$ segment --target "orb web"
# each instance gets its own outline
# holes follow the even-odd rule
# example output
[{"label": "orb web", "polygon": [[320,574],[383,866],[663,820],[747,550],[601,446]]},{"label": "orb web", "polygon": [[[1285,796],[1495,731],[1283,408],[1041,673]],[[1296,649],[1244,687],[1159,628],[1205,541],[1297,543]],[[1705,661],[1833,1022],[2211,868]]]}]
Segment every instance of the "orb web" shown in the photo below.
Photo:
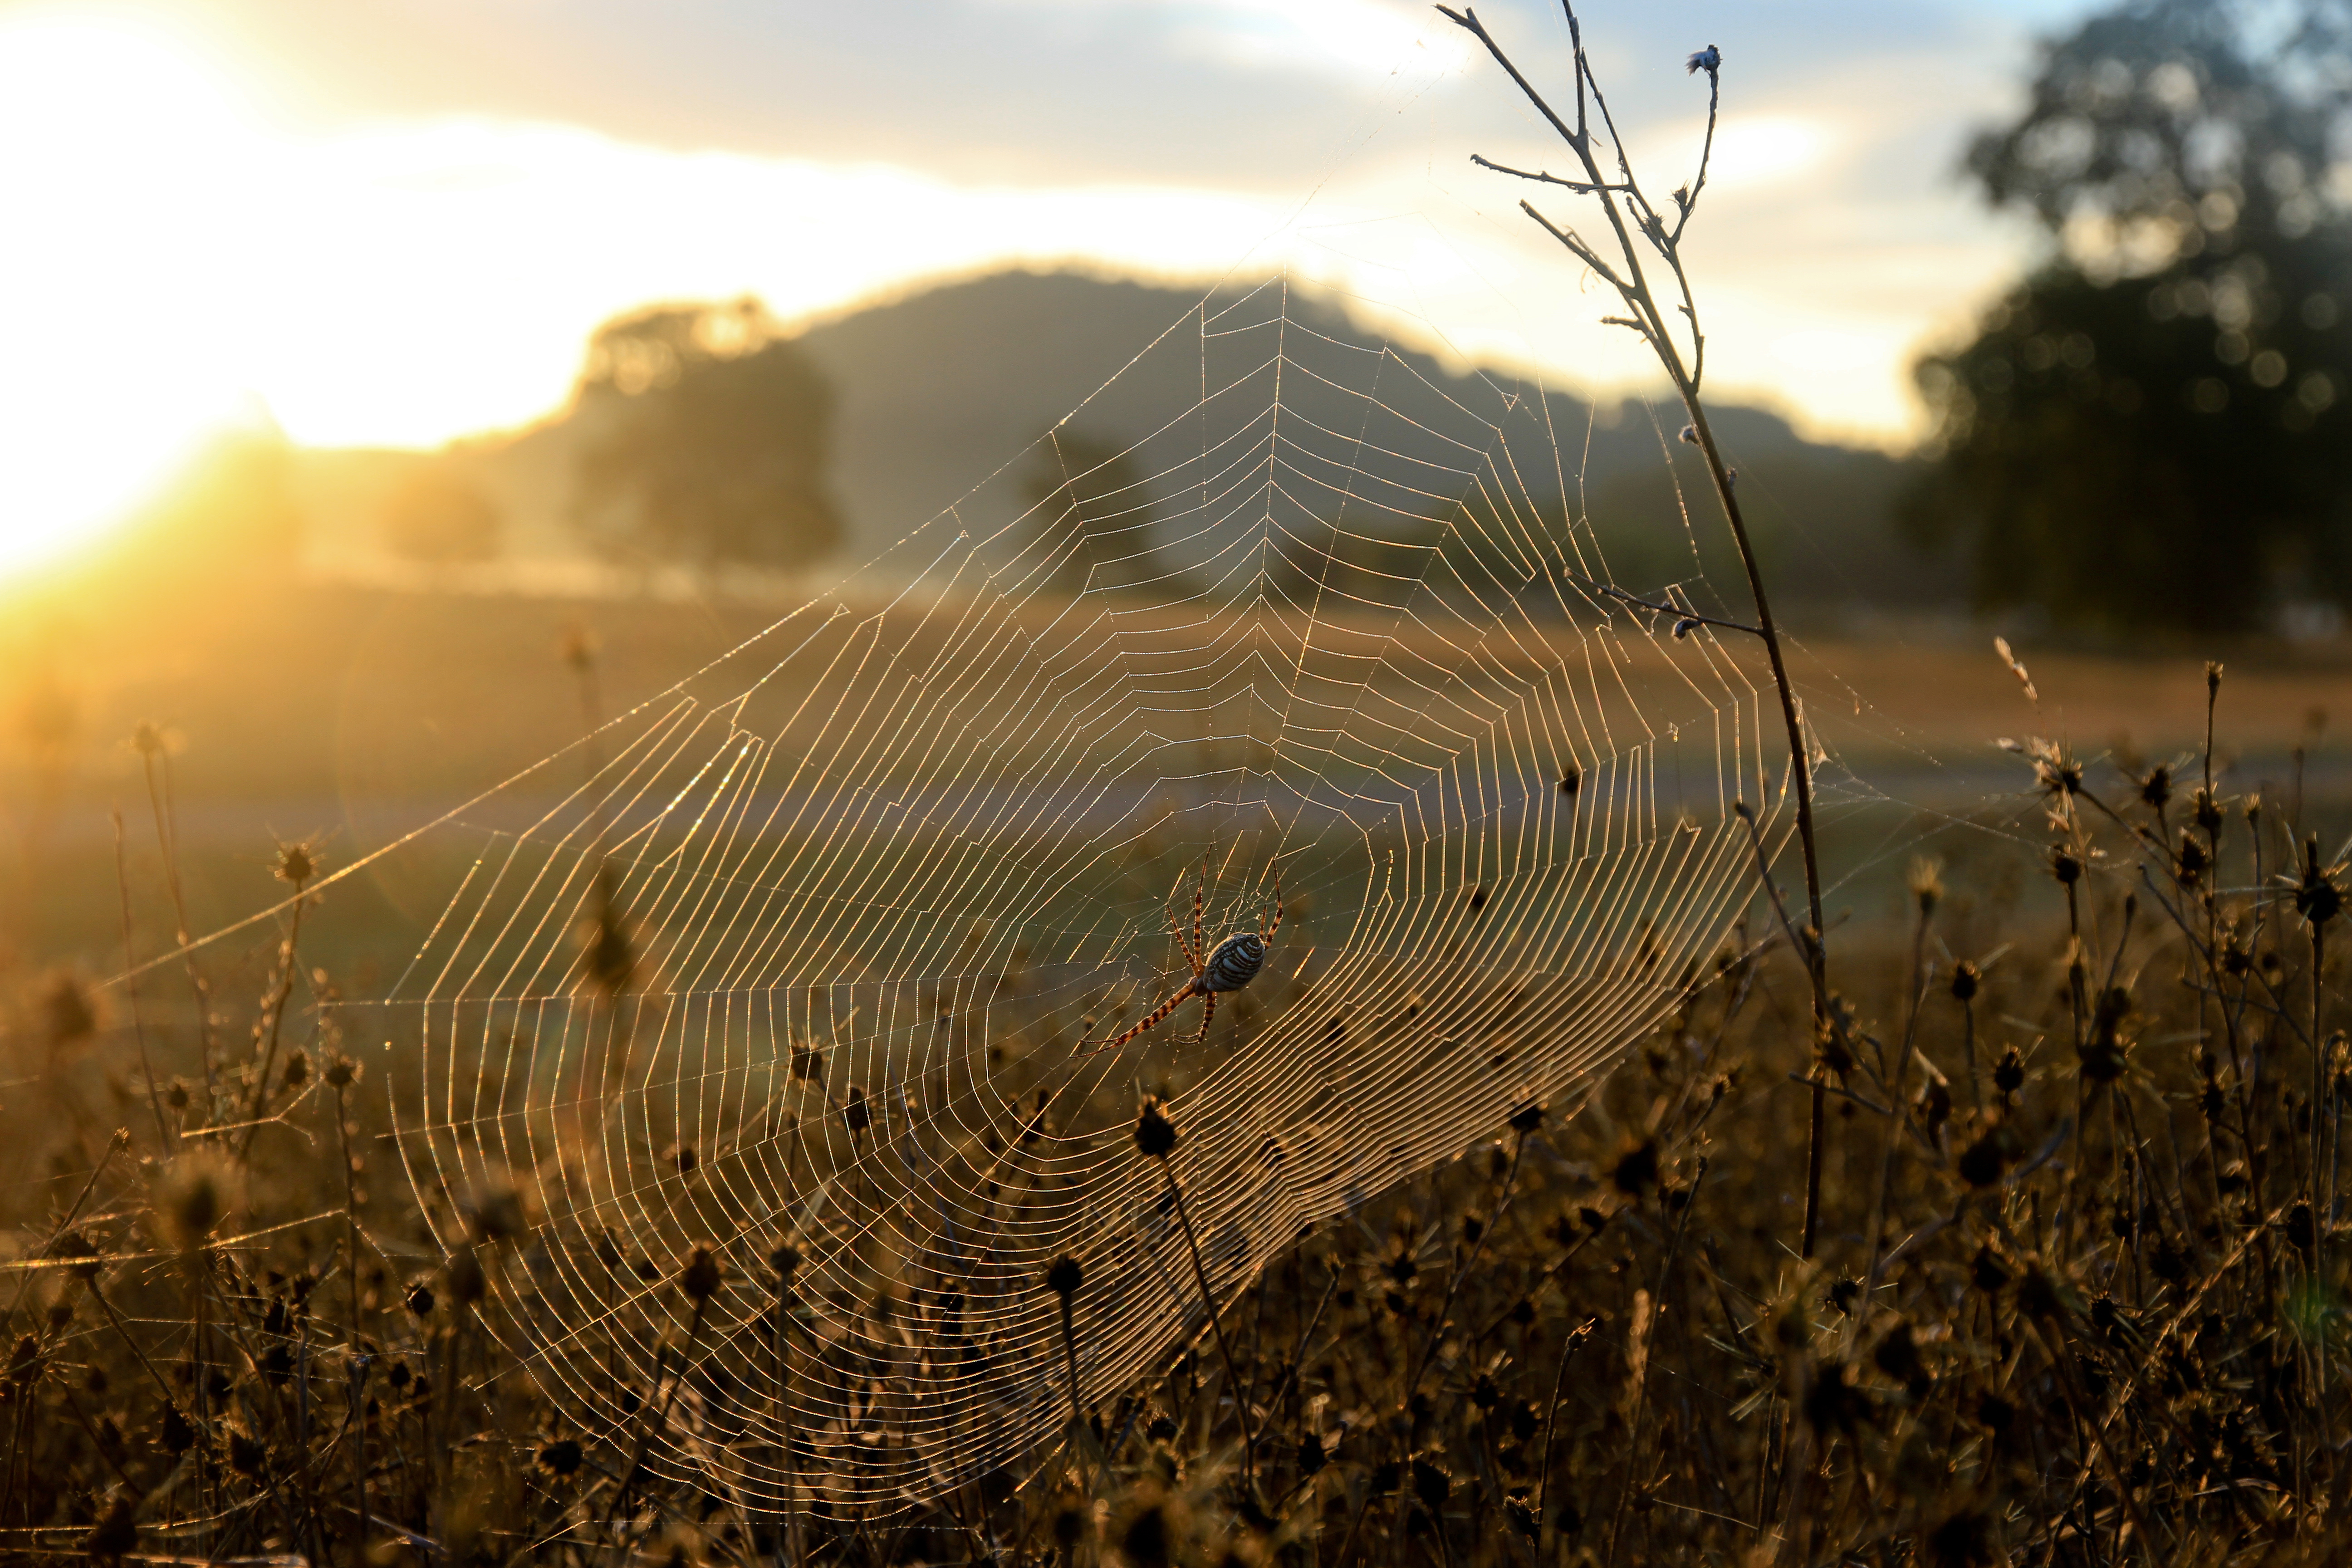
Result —
[{"label": "orb web", "polygon": [[[482,843],[395,996],[418,1020],[421,1115],[401,1130],[411,1173],[446,1246],[464,1244],[466,1208],[510,1185],[529,1194],[527,1228],[482,1242],[496,1329],[569,1418],[661,1473],[761,1510],[889,1510],[984,1475],[1057,1434],[1071,1407],[1111,1399],[1208,1330],[1183,1224],[1221,1306],[1305,1229],[1474,1144],[1529,1103],[1567,1110],[1686,986],[1744,901],[1757,851],[1731,806],[1749,803],[1769,851],[1788,826],[1759,649],[1626,605],[1579,507],[1578,440],[1538,386],[1479,374],[1447,379],[1328,331],[1279,284],[1205,300],[1079,412],[1144,419],[1145,438],[1024,508],[1006,470],[853,575],[583,745],[584,766],[535,769],[467,815]],[[1278,889],[1285,916],[1263,971],[1201,1030],[1198,1000],[1119,1050],[1095,1048],[1182,985],[1195,889],[1207,943],[1262,922]],[[1180,1138],[1165,1172],[1131,1137],[1141,1096],[1160,1095]],[[1068,1344],[1046,1269],[1065,1255],[1081,1265]],[[698,1244],[723,1264],[715,1293],[698,1301],[679,1276]],[[1186,407],[1144,407],[1173,363],[1199,390]],[[1647,586],[1685,605],[1704,582]]]}]

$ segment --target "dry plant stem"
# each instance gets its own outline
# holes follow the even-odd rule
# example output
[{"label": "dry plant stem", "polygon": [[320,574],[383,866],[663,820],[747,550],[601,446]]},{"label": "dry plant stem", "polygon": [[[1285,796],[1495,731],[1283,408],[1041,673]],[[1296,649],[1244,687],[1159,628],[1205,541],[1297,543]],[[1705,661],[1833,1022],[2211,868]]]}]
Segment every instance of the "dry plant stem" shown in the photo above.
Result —
[{"label": "dry plant stem", "polygon": [[1432,1331],[1409,1370],[1402,1401],[1409,1404],[1442,1342],[1451,1308],[1463,1281],[1482,1254],[1489,1238],[1509,1207],[1516,1192],[1516,1182],[1528,1134],[1515,1131],[1513,1155],[1495,1209],[1482,1227],[1479,1237],[1452,1272],[1445,1293],[1435,1315]]},{"label": "dry plant stem", "polygon": [[269,1074],[273,1070],[281,1036],[284,1015],[295,980],[299,956],[299,943],[304,904],[301,884],[297,884],[279,979],[268,1006],[269,1027],[265,1052],[245,1113],[249,1123],[239,1148],[239,1159],[248,1158],[254,1140],[260,1129],[259,1116],[267,1103]]},{"label": "dry plant stem", "polygon": [[132,1336],[116,1310],[101,1291],[96,1279],[88,1280],[89,1293],[157,1388],[167,1405],[174,1402],[169,1383]]},{"label": "dry plant stem", "polygon": [[347,1369],[354,1437],[354,1452],[352,1482],[354,1510],[363,1521],[367,1516],[367,1428],[364,1387],[368,1359],[362,1352],[363,1321],[358,1274],[359,1229],[356,1218],[356,1190],[350,1150],[344,1085],[336,1082],[333,1087],[338,1154],[345,1194],[346,1237],[345,1241],[347,1294],[349,1300]]},{"label": "dry plant stem", "polygon": [[1930,918],[1923,908],[1916,923],[1912,959],[1911,1005],[1890,1092],[1891,1114],[1885,1131],[1879,1181],[1874,1193],[1868,1237],[1869,1261],[1859,1307],[1851,1320],[1852,1331],[1858,1337],[1876,1294],[1885,1260],[1884,1226],[1887,1205],[1892,1194],[1899,1149],[1910,1120],[1906,1093],[1911,1059],[1916,1051],[1916,1034],[1920,1008],[1925,997],[1924,949]]},{"label": "dry plant stem", "polygon": [[[692,1364],[705,1315],[706,1300],[697,1299],[689,1321],[689,1328],[679,1367],[661,1404],[656,1420],[641,1427],[627,1469],[624,1473],[603,1521],[607,1531],[642,1472],[644,1460],[652,1442],[664,1434],[677,1392]],[[656,1393],[660,1391],[663,1357],[657,1353],[656,1367]]]},{"label": "dry plant stem", "polygon": [[125,965],[124,987],[148,1096],[157,1129],[159,1156],[173,1145],[163,1111],[144,1030],[138,993],[138,964],[135,954],[122,818],[119,806],[111,811]]},{"label": "dry plant stem", "polygon": [[1592,1332],[1597,1320],[1590,1319],[1570,1332],[1562,1347],[1546,1413],[1535,1511],[1539,1535],[1546,1522],[1549,1486],[1554,1467],[1554,1443],[1557,1415],[1568,1368],[1577,1349]]},{"label": "dry plant stem", "polygon": [[779,1278],[773,1344],[780,1429],[782,1433],[782,1467],[784,1479],[783,1516],[780,1541],[784,1547],[787,1568],[799,1568],[803,1556],[802,1528],[797,1509],[798,1474],[793,1449],[794,1425],[791,1397],[790,1326],[794,1289],[788,1279]]},{"label": "dry plant stem", "polygon": [[[2315,1291],[2324,1301],[2327,1274],[2326,1267],[2326,1208],[2321,1196],[2323,1101],[2326,1082],[2326,1049],[2323,1032],[2326,921],[2312,921],[2311,1026],[2312,1077],[2308,1111],[2307,1205],[2310,1217],[2311,1278]],[[2310,1337],[2317,1370],[2316,1409],[2326,1410],[2329,1378],[2326,1310],[2323,1308],[2320,1330]],[[2315,834],[2307,850],[2313,866],[2319,864]]]},{"label": "dry plant stem", "polygon": [[175,811],[170,807],[170,770],[168,757],[164,763],[163,782],[159,789],[153,752],[143,754],[145,779],[168,890],[173,906],[175,936],[196,1004],[200,1054],[207,1093],[206,1121],[213,1117],[217,1089],[215,1063],[215,1044],[208,986],[197,966],[191,941],[176,847]]},{"label": "dry plant stem", "polygon": [[1181,1190],[1173,1171],[1171,1156],[1160,1160],[1165,1179],[1173,1199],[1211,1328],[1234,1393],[1237,1417],[1243,1431],[1243,1475],[1244,1489],[1254,1492],[1254,1456],[1255,1438],[1249,1406],[1247,1385],[1241,1379],[1222,1326],[1221,1316],[1189,1218]]},{"label": "dry plant stem", "polygon": [[[1725,463],[1699,395],[1704,372],[1705,341],[1678,251],[1679,240],[1705,183],[1719,97],[1719,77],[1710,68],[1710,100],[1706,147],[1695,185],[1679,199],[1680,216],[1671,229],[1639,188],[1581,43],[1580,26],[1570,0],[1561,5],[1570,30],[1577,97],[1575,126],[1567,125],[1528,81],[1470,9],[1437,8],[1480,41],[1576,154],[1583,169],[1585,191],[1601,205],[1617,245],[1616,266],[1572,232],[1555,226],[1527,201],[1521,208],[1575,257],[1613,288],[1632,315],[1609,321],[1635,330],[1654,352],[1682,401],[1742,562],[1786,729],[1796,816],[1806,878],[1811,941],[1804,945],[1815,1028],[1825,1035],[1831,1022],[1822,935],[1825,930],[1815,834],[1809,746],[1757,556]],[[1693,346],[1687,360],[1643,268],[1629,217],[1672,271],[1682,299],[1673,309],[1685,318]],[[1813,1095],[1801,1258],[1811,1258],[1819,1229],[1821,1148],[1824,1127],[1822,1096]],[[1601,170],[1587,106],[1587,90],[1617,153],[1618,178],[1612,181]]]},{"label": "dry plant stem", "polygon": [[[1650,1371],[1655,1354],[1654,1347],[1651,1354],[1643,1358],[1626,1438],[1625,1476],[1613,1513],[1604,1563],[1613,1563],[1620,1540],[1623,1517],[1639,1474],[1640,1445]],[[1661,1264],[1654,1289],[1648,1332],[1655,1339],[1657,1320],[1665,1313],[1665,1289],[1677,1258],[1691,1211],[1695,1209],[1708,1163],[1703,1155],[1697,1163],[1690,1191],[1679,1213],[1668,1253]]]}]

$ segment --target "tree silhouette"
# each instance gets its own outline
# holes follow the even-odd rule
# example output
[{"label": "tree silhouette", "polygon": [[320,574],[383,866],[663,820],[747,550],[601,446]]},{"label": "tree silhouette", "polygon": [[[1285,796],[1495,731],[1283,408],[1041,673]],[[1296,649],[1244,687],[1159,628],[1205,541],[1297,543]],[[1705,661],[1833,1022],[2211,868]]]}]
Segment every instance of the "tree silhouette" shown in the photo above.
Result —
[{"label": "tree silhouette", "polygon": [[2053,257],[1990,310],[1967,346],[1923,360],[1916,374],[1934,422],[1933,465],[1906,507],[1916,535],[1965,556],[1980,605],[2034,605],[2074,625],[2228,629],[2256,626],[2284,601],[2345,597],[2352,586],[2352,491],[2342,483],[2352,348],[2352,221],[2345,197],[2345,132],[2352,127],[2352,4],[2345,0],[2135,0],[2095,17],[2048,49],[2023,117],[1976,144],[1969,167],[1993,203],[2030,210],[2053,239]]},{"label": "tree silhouette", "polygon": [[761,306],[749,300],[720,306],[665,306],[618,318],[593,334],[577,415],[588,435],[579,460],[579,520],[602,549],[622,558],[685,562],[706,569],[726,563],[796,567],[822,557],[839,546],[843,526],[826,483],[834,397],[825,378],[794,342],[779,337]]}]

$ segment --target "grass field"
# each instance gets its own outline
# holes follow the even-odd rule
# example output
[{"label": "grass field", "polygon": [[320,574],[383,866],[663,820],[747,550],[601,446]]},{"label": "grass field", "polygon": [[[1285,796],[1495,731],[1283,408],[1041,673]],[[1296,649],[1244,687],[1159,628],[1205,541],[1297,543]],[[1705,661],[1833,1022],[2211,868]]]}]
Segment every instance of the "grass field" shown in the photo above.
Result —
[{"label": "grass field", "polygon": [[[430,919],[395,877],[333,889],[296,966],[266,925],[203,955],[216,1060],[200,1066],[183,980],[156,971],[144,1026],[110,975],[122,942],[111,810],[122,810],[141,950],[170,931],[137,724],[165,726],[192,931],[266,908],[288,891],[280,843],[309,839],[332,867],[574,742],[589,717],[563,639],[593,637],[601,711],[622,711],[756,633],[774,605],[476,600],[259,577],[147,585],[12,613],[0,675],[18,726],[7,754],[9,1071],[0,1172],[22,1289],[13,1310],[0,1542],[19,1554],[180,1561],[917,1563],[2332,1562],[2347,1546],[2340,1116],[2347,1085],[2326,866],[2294,879],[2294,827],[2336,822],[2343,788],[2325,714],[2352,710],[2352,665],[2332,651],[2235,651],[2221,693],[2214,798],[2196,801],[2208,693],[2201,661],[2021,651],[2041,695],[2038,715],[1982,637],[1802,644],[1797,679],[1838,765],[1864,784],[1831,813],[1832,1025],[1812,1028],[1802,972],[1764,907],[1591,1099],[1521,1110],[1461,1154],[1328,1222],[1222,1297],[1129,1388],[1076,1410],[1036,1452],[887,1507],[807,1479],[809,1510],[785,1517],[730,1491],[730,1465],[846,1476],[896,1441],[884,1411],[913,1379],[981,1352],[958,1337],[962,1285],[877,1271],[825,1295],[782,1249],[769,1274],[705,1277],[693,1258],[635,1259],[650,1317],[585,1324],[631,1417],[614,1430],[577,1426],[497,1338],[541,1286],[524,1191],[447,1193],[429,1217],[465,1246],[447,1261],[411,1198],[381,1055],[340,1036],[303,997],[369,994]],[[698,1358],[700,1302],[719,1289],[760,1300],[778,1367],[865,1391],[783,1437]],[[1173,1143],[1105,1144],[1181,1194],[1204,1130],[1177,1122]],[[2039,734],[2130,766],[2032,764],[1992,742]],[[1114,1281],[1040,1275],[993,1288],[1085,1308]],[[1821,1155],[1819,1244],[1799,1258],[1812,1152]],[[793,1113],[830,1127],[855,1114],[829,1085]],[[855,1237],[784,1232],[778,1244],[864,1257]],[[151,1100],[139,1065],[152,1031],[171,1089]],[[702,1469],[646,1463],[674,1439],[711,1457]],[[2170,795],[2142,790],[2147,765],[2180,759]],[[1005,1193],[997,1219],[1015,1226],[1043,1194]],[[920,1160],[973,1159],[970,1146],[918,1142]]]}]

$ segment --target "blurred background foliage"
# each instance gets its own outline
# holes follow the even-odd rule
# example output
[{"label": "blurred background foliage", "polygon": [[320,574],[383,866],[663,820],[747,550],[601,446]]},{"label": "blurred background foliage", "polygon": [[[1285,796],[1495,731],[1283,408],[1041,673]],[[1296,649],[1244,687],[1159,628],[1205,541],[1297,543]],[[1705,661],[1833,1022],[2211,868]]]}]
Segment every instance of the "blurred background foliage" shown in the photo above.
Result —
[{"label": "blurred background foliage", "polygon": [[2095,16],[2047,49],[2022,116],[1976,142],[1968,169],[1992,203],[2029,213],[2049,235],[2051,259],[1991,306],[1974,342],[1922,361],[1917,376],[1935,424],[1927,468],[1909,491],[1906,515],[1916,539],[1958,552],[1979,608],[2037,607],[2058,625],[2109,632],[2156,626],[2242,632],[2340,604],[2352,583],[2352,499],[2342,459],[2352,445],[2352,6],[2340,0],[2134,0]]}]

